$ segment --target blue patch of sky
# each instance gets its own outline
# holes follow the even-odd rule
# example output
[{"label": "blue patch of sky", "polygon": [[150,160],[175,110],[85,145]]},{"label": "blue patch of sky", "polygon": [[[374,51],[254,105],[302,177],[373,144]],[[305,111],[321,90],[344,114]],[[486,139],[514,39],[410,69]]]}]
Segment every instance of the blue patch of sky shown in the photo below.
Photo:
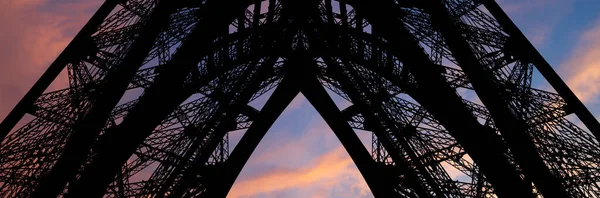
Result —
[{"label": "blue patch of sky", "polygon": [[[528,37],[533,42],[535,36],[541,36],[546,37],[539,43],[534,43],[535,47],[556,71],[560,73],[560,67],[570,56],[572,51],[576,50],[579,37],[586,30],[600,17],[600,2],[595,0],[577,0],[573,2],[567,1],[554,2],[549,5],[538,3],[541,5],[531,4],[523,4],[527,6],[537,6],[533,8],[525,8],[524,12],[512,13],[508,13],[511,18],[515,23]],[[544,86],[546,82],[540,77],[542,77],[537,70],[534,74],[533,83],[534,87]],[[514,3],[515,1],[508,1]]]}]

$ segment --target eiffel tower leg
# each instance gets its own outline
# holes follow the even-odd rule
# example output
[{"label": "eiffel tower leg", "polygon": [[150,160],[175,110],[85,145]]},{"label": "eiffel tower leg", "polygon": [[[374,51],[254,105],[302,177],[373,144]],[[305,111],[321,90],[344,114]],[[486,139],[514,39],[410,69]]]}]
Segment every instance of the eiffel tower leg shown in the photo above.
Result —
[{"label": "eiffel tower leg", "polygon": [[[71,187],[67,196],[72,197],[101,197],[104,193],[106,188],[113,180],[116,174],[139,145],[151,132],[173,109],[191,95],[195,90],[186,90],[182,85],[190,71],[201,56],[202,52],[209,52],[212,40],[215,36],[216,32],[202,28],[222,26],[233,18],[226,18],[231,16],[227,16],[219,19],[213,18],[198,23],[194,31],[171,60],[171,65],[177,65],[180,67],[168,67],[164,69],[154,82],[154,86],[147,89],[143,97],[120,125],[111,133],[116,133],[119,137],[112,138],[112,142],[102,151],[97,154],[93,160],[92,164],[88,165],[82,173],[80,179]],[[216,10],[227,2],[220,2],[212,6]],[[238,9],[245,8],[243,4],[236,4]],[[198,46],[206,47],[199,52],[196,50]],[[216,14],[211,17],[217,17],[224,14]],[[163,97],[166,95],[170,97]]]},{"label": "eiffel tower leg", "polygon": [[[119,169],[143,140],[147,137],[154,127],[178,105],[193,93],[182,89],[180,90],[172,88],[177,85],[167,82],[163,82],[163,84],[158,83],[157,85],[167,89],[158,89],[152,92],[147,92],[147,103],[140,103],[138,108],[131,111],[131,117],[123,121],[116,132],[120,137],[113,138],[111,143],[107,143],[105,148],[97,154],[90,165],[86,166],[80,178],[74,186],[69,190],[68,197],[102,197],[107,186],[112,180]],[[223,137],[214,138],[220,140],[213,143],[212,149],[205,149],[210,151],[208,154],[204,153],[199,156],[206,156],[205,161],[215,148],[221,141]],[[227,132],[222,127],[230,127],[225,124],[220,125],[215,131]],[[225,118],[222,120],[230,120],[232,115],[237,117],[238,113],[228,113],[229,118]],[[167,100],[162,100],[161,94],[166,94],[170,96]],[[143,111],[152,109],[153,113]],[[228,107],[240,110],[243,108]],[[241,76],[240,79],[245,79],[248,77]],[[255,80],[253,84],[261,81]],[[136,134],[130,133],[136,130]],[[239,90],[234,88],[233,90]]]},{"label": "eiffel tower leg", "polygon": [[[531,187],[521,179],[514,166],[509,163],[509,159],[505,157],[507,151],[504,142],[495,134],[491,128],[483,126],[477,122],[471,111],[466,108],[465,105],[456,93],[448,84],[442,75],[434,69],[423,67],[425,65],[433,65],[424,53],[418,49],[408,49],[403,52],[405,56],[412,58],[407,59],[406,67],[415,77],[416,82],[419,86],[416,88],[397,81],[402,78],[385,72],[380,73],[397,86],[406,87],[407,94],[411,96],[431,113],[433,114],[467,151],[474,161],[479,165],[495,188],[495,192],[502,197],[513,197],[518,196],[525,197],[529,197],[533,196]],[[412,43],[411,38],[403,37],[402,43]],[[445,100],[439,100],[439,98],[445,98]]]},{"label": "eiffel tower leg", "polygon": [[116,106],[124,93],[127,89],[128,85],[154,44],[154,43],[160,32],[168,23],[168,15],[170,10],[168,4],[159,4],[150,19],[150,24],[145,27],[143,32],[137,40],[132,45],[132,49],[126,56],[123,61],[114,72],[107,75],[106,83],[101,89],[98,98],[92,99],[95,104],[86,116],[81,120],[73,125],[73,133],[65,147],[63,152],[48,175],[44,177],[34,192],[33,197],[38,197],[55,196],[62,191],[66,183],[73,178],[77,171],[84,162],[87,155],[93,144],[93,142],[104,126],[111,113],[112,109]]},{"label": "eiffel tower leg", "polygon": [[519,55],[531,58],[531,59],[536,67],[549,83],[564,99],[567,103],[570,109],[575,112],[575,113],[583,123],[596,137],[600,142],[600,124],[594,116],[576,96],[570,88],[566,84],[537,50],[500,7],[495,0],[482,0],[483,4],[489,11],[503,28],[510,34],[510,37],[515,39],[515,43],[519,44],[516,48],[521,49],[516,53],[522,53]]},{"label": "eiffel tower leg", "polygon": [[[471,112],[467,109],[463,109],[464,105],[458,97],[456,102],[451,102],[453,92],[444,94],[443,87],[448,85],[443,81],[434,88],[424,84],[435,85],[428,82],[434,81],[437,77],[425,74],[424,78],[427,82],[419,82],[420,88],[416,89],[408,87],[404,83],[397,81],[402,79],[402,77],[390,75],[392,73],[386,72],[379,73],[397,86],[401,87],[432,114],[436,117],[467,151],[472,158],[486,174],[487,178],[494,186],[494,192],[501,197],[531,197],[532,188],[521,179],[514,166],[509,163],[509,159],[506,158],[506,147],[500,138],[493,132],[491,128],[482,126],[476,121]],[[365,62],[357,61],[360,64],[366,64]],[[442,102],[438,98],[446,98]],[[407,62],[404,66],[409,67]],[[416,57],[415,54],[409,57]],[[431,69],[423,68],[427,70],[431,71]]]},{"label": "eiffel tower leg", "polygon": [[[410,68],[417,79],[421,79],[418,83],[420,88],[415,88],[400,81],[408,77],[396,76],[389,72],[377,72],[383,77],[404,90],[431,113],[457,140],[466,150],[483,171],[495,188],[495,193],[501,197],[513,197],[518,196],[529,197],[524,194],[531,194],[532,190],[520,177],[515,168],[506,157],[506,146],[498,136],[488,127],[481,126],[473,116],[471,111],[466,109],[460,98],[456,94],[443,79],[438,81],[442,76],[433,72],[436,70],[419,66],[423,65],[430,65],[430,63],[409,63],[410,61],[403,64],[408,68]],[[414,58],[421,56],[405,52],[397,54]],[[344,57],[362,64],[369,64],[364,61],[354,59],[351,55]],[[438,98],[446,98],[442,102]],[[395,53],[389,52],[388,57]],[[410,64],[417,64],[418,66],[410,66]],[[427,71],[413,71],[421,69]]]},{"label": "eiffel tower leg", "polygon": [[428,7],[434,24],[439,27],[445,40],[462,68],[472,82],[473,86],[483,102],[494,117],[495,122],[510,146],[515,152],[516,159],[523,168],[525,173],[536,185],[539,191],[546,197],[568,197],[564,188],[559,180],[549,170],[536,150],[532,140],[527,135],[526,130],[527,126],[525,122],[517,119],[509,110],[507,104],[501,101],[502,95],[498,95],[504,91],[499,90],[499,86],[490,80],[494,77],[482,69],[484,68],[473,54],[468,44],[460,34],[457,27],[454,22],[440,2],[432,2]]},{"label": "eiffel tower leg", "polygon": [[[457,93],[442,89],[451,88],[446,84],[441,84],[435,89],[429,89],[424,87],[430,87],[423,84],[433,84],[431,83],[421,83],[424,81],[418,81],[424,88],[415,90],[407,90],[408,94],[425,107],[457,140],[465,149],[474,162],[478,165],[494,188],[494,192],[500,197],[533,197],[531,185],[521,179],[519,174],[506,156],[507,152],[505,144],[499,136],[495,134],[493,129],[479,124],[475,118],[456,94]],[[437,77],[441,77],[441,75],[427,75],[431,78],[423,78],[427,81],[432,81]],[[446,98],[442,102],[438,98]]]},{"label": "eiffel tower leg", "polygon": [[77,54],[90,49],[90,38],[104,20],[118,4],[118,0],[107,0],[84,26],[81,30],[67,46],[65,49],[42,75],[34,85],[18,103],[15,107],[0,124],[0,141],[1,143],[4,139],[21,119],[29,110],[33,105],[33,104],[52,83],[69,62],[74,61],[73,58],[78,57]]},{"label": "eiffel tower leg", "polygon": [[[413,96],[417,101],[421,103],[450,131],[472,156],[474,160],[484,171],[490,182],[494,185],[499,196],[508,197],[520,196],[529,197],[525,194],[531,194],[531,188],[520,177],[516,171],[514,166],[510,165],[502,150],[498,148],[490,147],[490,145],[504,145],[493,138],[495,135],[488,128],[481,126],[464,106],[454,91],[451,91],[444,79],[440,79],[441,76],[434,74],[432,69],[427,65],[433,66],[428,57],[423,53],[417,53],[423,49],[413,47],[411,39],[409,34],[399,32],[393,28],[386,28],[378,32],[390,40],[390,45],[388,49],[391,53],[393,50],[398,57],[406,57],[404,64],[408,70],[413,71],[413,75],[422,80],[417,80],[420,88],[411,90],[407,89],[409,95]],[[402,27],[402,24],[391,22],[382,22],[386,19],[379,19],[367,14],[369,5],[354,4],[359,14],[362,13],[365,18],[370,19],[371,23],[378,28],[383,28],[387,26]],[[398,86],[403,87],[404,82],[398,82],[402,77],[394,76],[389,72],[384,71],[379,73]],[[447,98],[444,104],[437,100],[439,98]],[[477,132],[472,134],[467,132]],[[485,142],[486,139],[491,142]]]}]

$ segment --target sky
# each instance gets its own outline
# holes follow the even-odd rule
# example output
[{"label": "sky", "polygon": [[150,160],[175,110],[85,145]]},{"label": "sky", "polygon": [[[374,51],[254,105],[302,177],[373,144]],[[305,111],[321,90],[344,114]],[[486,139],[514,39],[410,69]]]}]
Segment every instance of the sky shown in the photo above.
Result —
[{"label": "sky", "polygon": [[[330,198],[353,197],[373,197],[349,156],[323,120],[303,96],[299,95],[284,112],[267,134],[251,157],[233,186],[228,197],[242,197],[246,198],[259,197],[317,197]],[[99,0],[0,0],[0,42],[0,111],[0,119],[4,118],[62,50],[103,1]],[[600,116],[600,0],[497,0],[500,4],[546,59],[579,97],[596,116]],[[366,132],[357,132],[364,144],[370,149],[370,134]],[[230,133],[232,144],[236,143],[244,132],[239,131]],[[62,76],[52,86],[63,87],[67,81]],[[340,107],[349,105],[336,98]],[[543,84],[543,80],[536,78],[535,83]],[[261,100],[252,105],[261,106]]]}]

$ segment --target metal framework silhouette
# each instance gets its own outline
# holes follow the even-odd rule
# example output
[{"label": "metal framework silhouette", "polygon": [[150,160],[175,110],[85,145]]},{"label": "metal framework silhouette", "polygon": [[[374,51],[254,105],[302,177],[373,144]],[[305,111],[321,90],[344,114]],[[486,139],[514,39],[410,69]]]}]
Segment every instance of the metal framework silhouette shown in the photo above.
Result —
[{"label": "metal framework silhouette", "polygon": [[[600,124],[537,51],[494,0],[179,0],[107,0],[0,125],[0,197],[225,197],[246,162],[266,132],[296,95],[302,93],[334,131],[376,197],[600,197]],[[354,130],[372,131],[373,136],[372,153],[360,141]],[[68,86],[57,90],[47,89],[62,71],[68,73]],[[229,151],[228,132],[246,129],[240,143]],[[349,108],[339,110],[326,89],[353,103]],[[271,90],[272,95],[259,110],[247,104]],[[534,73],[547,81],[549,91],[536,87],[532,80]],[[135,99],[126,95],[133,92],[143,93]],[[451,177],[450,171],[461,172],[459,177]],[[476,93],[476,97],[464,97],[465,92]]]}]

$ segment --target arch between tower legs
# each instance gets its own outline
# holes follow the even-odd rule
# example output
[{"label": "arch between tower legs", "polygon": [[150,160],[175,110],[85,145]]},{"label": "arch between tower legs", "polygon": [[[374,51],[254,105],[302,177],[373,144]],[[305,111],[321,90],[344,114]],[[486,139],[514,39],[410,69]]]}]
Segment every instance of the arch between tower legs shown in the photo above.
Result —
[{"label": "arch between tower legs", "polygon": [[[407,79],[393,73],[383,73],[380,68],[364,66],[382,76],[384,80],[389,81],[392,85],[402,89],[423,105],[435,118],[439,120],[464,148],[482,170],[488,181],[495,187],[494,192],[500,196],[513,196],[533,193],[531,187],[520,179],[520,174],[517,170],[505,156],[508,155],[504,142],[495,134],[493,129],[480,125],[471,111],[467,109],[459,97],[446,81],[442,78],[441,73],[431,72],[435,66],[430,63],[411,60],[405,62],[424,66],[420,71],[418,67],[405,65],[406,70],[416,76],[421,74],[420,79],[438,79],[421,87],[417,87],[413,84],[402,82]],[[369,65],[368,60],[363,60],[355,53],[345,53],[342,49],[330,47],[323,43],[314,42],[313,44],[320,47],[325,47],[315,51],[315,57],[326,57],[323,59],[339,58],[349,62],[365,65]],[[347,32],[353,35],[363,38],[372,38],[364,40],[371,40],[374,45],[380,45],[384,48],[392,46],[396,43],[377,41],[374,36],[355,32]],[[461,196],[460,193],[456,193],[457,187],[450,187],[444,186],[445,190],[438,190],[438,193],[449,193],[445,195],[429,195],[432,196]],[[231,178],[222,186],[218,188],[226,192],[231,186],[239,171],[234,169]],[[420,175],[428,174],[427,168],[423,169],[418,167],[403,167],[404,170],[416,171]],[[423,184],[430,187],[435,186],[439,188],[440,184],[447,181],[439,181],[429,180],[430,184]],[[332,34],[342,34],[345,30],[333,28],[326,31]],[[370,102],[390,100],[390,98],[370,97]],[[412,193],[418,192],[415,186],[409,187],[398,184]],[[442,103],[436,98],[454,98],[447,102]],[[401,52],[389,50],[388,55],[392,56]],[[392,148],[388,145],[385,149],[393,152],[399,148]],[[388,116],[388,124],[395,121]],[[326,75],[328,71],[324,70],[320,73]],[[224,166],[244,166],[241,164]],[[273,51],[291,51],[282,49]],[[382,126],[386,123],[374,123]],[[222,171],[232,171],[227,168]],[[495,181],[489,177],[496,177]],[[379,114],[385,114],[379,110]],[[243,36],[238,33],[238,37]],[[413,73],[413,69],[418,70]],[[363,92],[366,90],[357,90]]]}]

